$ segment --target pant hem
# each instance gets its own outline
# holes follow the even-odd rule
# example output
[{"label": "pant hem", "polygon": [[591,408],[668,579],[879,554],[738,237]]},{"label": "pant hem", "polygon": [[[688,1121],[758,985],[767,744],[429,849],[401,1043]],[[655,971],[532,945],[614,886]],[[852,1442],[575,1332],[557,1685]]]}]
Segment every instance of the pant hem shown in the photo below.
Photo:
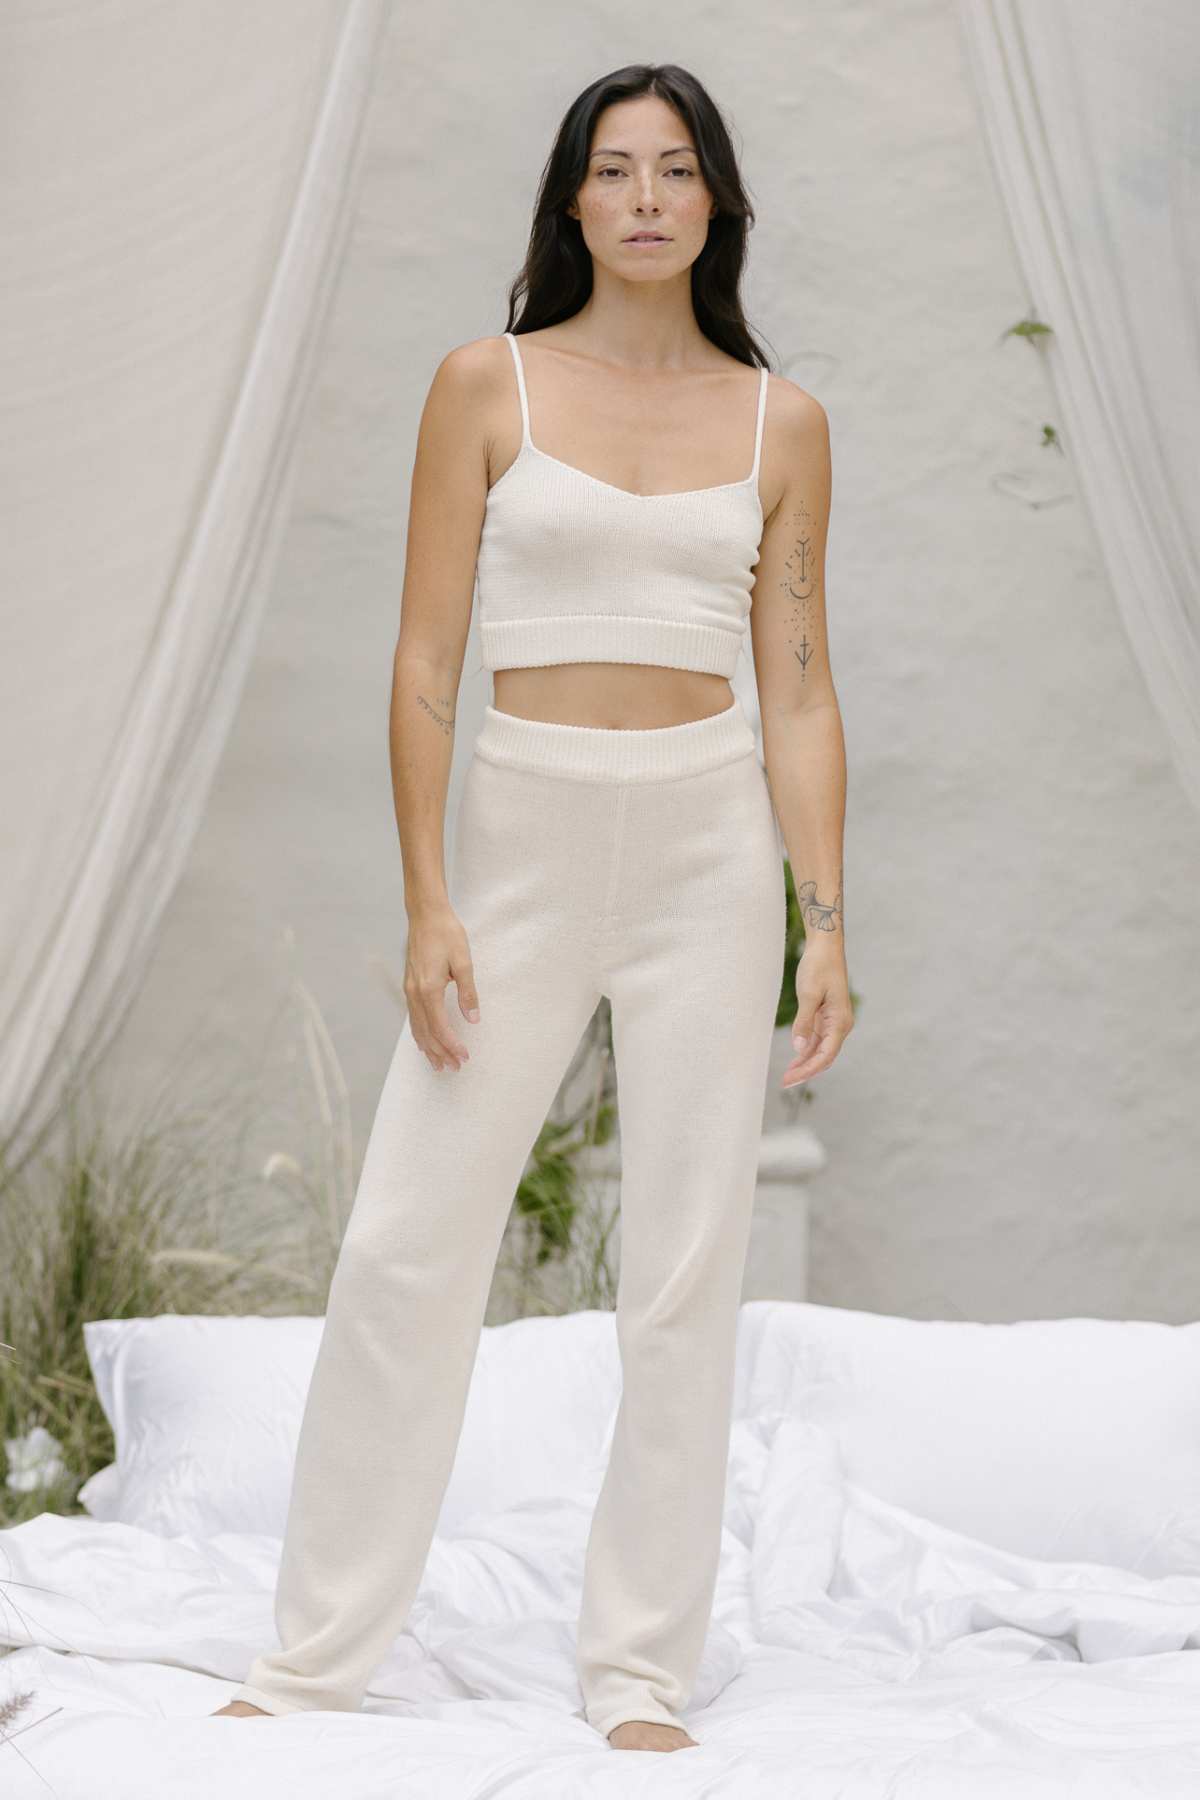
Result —
[{"label": "pant hem", "polygon": [[620,1724],[637,1721],[661,1724],[681,1729],[687,1729],[681,1720],[666,1709],[651,1702],[631,1703],[611,1712],[597,1720],[590,1721],[604,1738]]},{"label": "pant hem", "polygon": [[259,1707],[263,1710],[274,1715],[280,1715],[307,1710],[301,1702],[286,1701],[248,1683],[241,1683],[229,1697],[229,1701],[241,1700]]}]

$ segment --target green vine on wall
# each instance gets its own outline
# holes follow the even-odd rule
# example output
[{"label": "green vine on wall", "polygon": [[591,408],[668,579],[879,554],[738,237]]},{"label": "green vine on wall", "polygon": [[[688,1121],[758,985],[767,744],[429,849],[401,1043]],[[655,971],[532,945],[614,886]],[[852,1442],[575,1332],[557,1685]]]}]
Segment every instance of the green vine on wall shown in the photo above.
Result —
[{"label": "green vine on wall", "polygon": [[[1001,333],[1000,341],[1009,336],[1021,338],[1038,348],[1045,339],[1053,337],[1053,328],[1030,315],[1020,320]],[[1042,425],[1041,447],[1057,449],[1060,454],[1065,454],[1059,433],[1054,425],[1046,423]]]}]

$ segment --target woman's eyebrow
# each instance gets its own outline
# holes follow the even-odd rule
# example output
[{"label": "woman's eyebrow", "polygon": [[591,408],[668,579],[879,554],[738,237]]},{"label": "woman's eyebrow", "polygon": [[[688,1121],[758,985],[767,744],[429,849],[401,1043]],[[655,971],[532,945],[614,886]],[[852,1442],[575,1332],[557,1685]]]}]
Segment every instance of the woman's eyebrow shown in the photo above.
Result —
[{"label": "woman's eyebrow", "polygon": [[[592,152],[591,156],[605,155],[630,158],[632,153],[626,150],[598,148]],[[695,154],[694,147],[690,145],[680,145],[660,152],[660,157],[672,156],[685,152]]]}]

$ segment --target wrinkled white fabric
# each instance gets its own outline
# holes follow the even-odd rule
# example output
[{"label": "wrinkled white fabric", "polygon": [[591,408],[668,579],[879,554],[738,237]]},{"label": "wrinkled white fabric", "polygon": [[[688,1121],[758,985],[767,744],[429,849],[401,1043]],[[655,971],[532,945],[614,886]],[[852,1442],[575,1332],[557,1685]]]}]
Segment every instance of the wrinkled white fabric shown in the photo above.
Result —
[{"label": "wrinkled white fabric", "polygon": [[[711,1800],[796,1800],[797,1793],[872,1798],[892,1790],[920,1800],[1009,1800],[1015,1794],[1053,1800],[1082,1783],[1099,1800],[1192,1800],[1200,1753],[1200,1575],[1148,1578],[1111,1566],[1029,1559],[931,1523],[847,1479],[833,1434],[789,1413],[784,1356],[759,1357],[795,1329],[788,1306],[754,1302],[742,1310],[740,1394],[755,1394],[758,1411],[737,1417],[731,1435],[716,1602],[687,1724],[701,1746],[672,1756],[671,1792]],[[575,1485],[476,1516],[435,1541],[408,1624],[376,1671],[366,1714],[320,1712],[272,1721],[213,1719],[270,1627],[280,1539],[250,1532],[163,1537],[131,1526],[49,1514],[0,1534],[2,1638],[21,1647],[0,1665],[4,1693],[34,1688],[20,1760],[3,1749],[6,1800],[54,1791],[69,1800],[111,1790],[141,1800],[169,1791],[189,1800],[282,1793],[321,1800],[333,1789],[359,1800],[388,1800],[410,1790],[454,1800],[484,1792],[498,1800],[629,1794],[630,1767],[579,1717],[573,1630],[599,1468],[584,1456]],[[594,1342],[593,1314],[553,1321],[568,1355],[576,1333]],[[530,1378],[547,1352],[543,1337],[527,1334]],[[570,1408],[542,1423],[571,1440]]]},{"label": "wrinkled white fabric", "polygon": [[0,66],[4,68],[5,174],[0,193],[4,328],[0,335],[0,770],[0,1128],[14,1155],[49,1118],[72,1072],[83,1074],[119,1027],[197,827],[249,665],[288,497],[293,443],[353,204],[366,105],[385,8],[382,0],[224,0],[202,7],[50,7],[24,0],[0,11]]},{"label": "wrinkled white fabric", "polygon": [[986,140],[1038,321],[1053,328],[1045,352],[1061,428],[1133,650],[1163,722],[1185,790],[1200,809],[1200,299],[1200,22],[1193,0],[1158,0],[1153,7],[1117,0],[959,0],[958,14]]}]

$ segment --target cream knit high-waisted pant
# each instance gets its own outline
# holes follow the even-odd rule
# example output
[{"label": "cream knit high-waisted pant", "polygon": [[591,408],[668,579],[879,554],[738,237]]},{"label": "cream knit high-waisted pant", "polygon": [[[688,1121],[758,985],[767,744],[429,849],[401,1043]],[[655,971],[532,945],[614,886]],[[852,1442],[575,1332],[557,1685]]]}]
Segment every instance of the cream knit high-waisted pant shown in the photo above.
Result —
[{"label": "cream knit high-waisted pant", "polygon": [[624,1388],[586,1550],[577,1661],[585,1718],[603,1734],[630,1718],[677,1724],[699,1665],[716,1585],[731,1416],[735,1336],[785,935],[782,841],[753,732],[737,699],[726,711],[669,728],[610,729],[526,720],[488,706],[466,775],[455,826],[449,897],[468,934],[482,1017],[464,1022],[449,986],[445,1005],[470,1054],[461,1069],[434,1070],[404,1022],[385,1081],[333,1279],[300,1434],[275,1604],[280,1647],[257,1656],[235,1695],[270,1711],[359,1708],[373,1670],[402,1630],[417,1591],[453,1461],[497,1253],[525,1162],[600,996],[610,997],[622,1160],[620,1254],[616,1322]]}]

